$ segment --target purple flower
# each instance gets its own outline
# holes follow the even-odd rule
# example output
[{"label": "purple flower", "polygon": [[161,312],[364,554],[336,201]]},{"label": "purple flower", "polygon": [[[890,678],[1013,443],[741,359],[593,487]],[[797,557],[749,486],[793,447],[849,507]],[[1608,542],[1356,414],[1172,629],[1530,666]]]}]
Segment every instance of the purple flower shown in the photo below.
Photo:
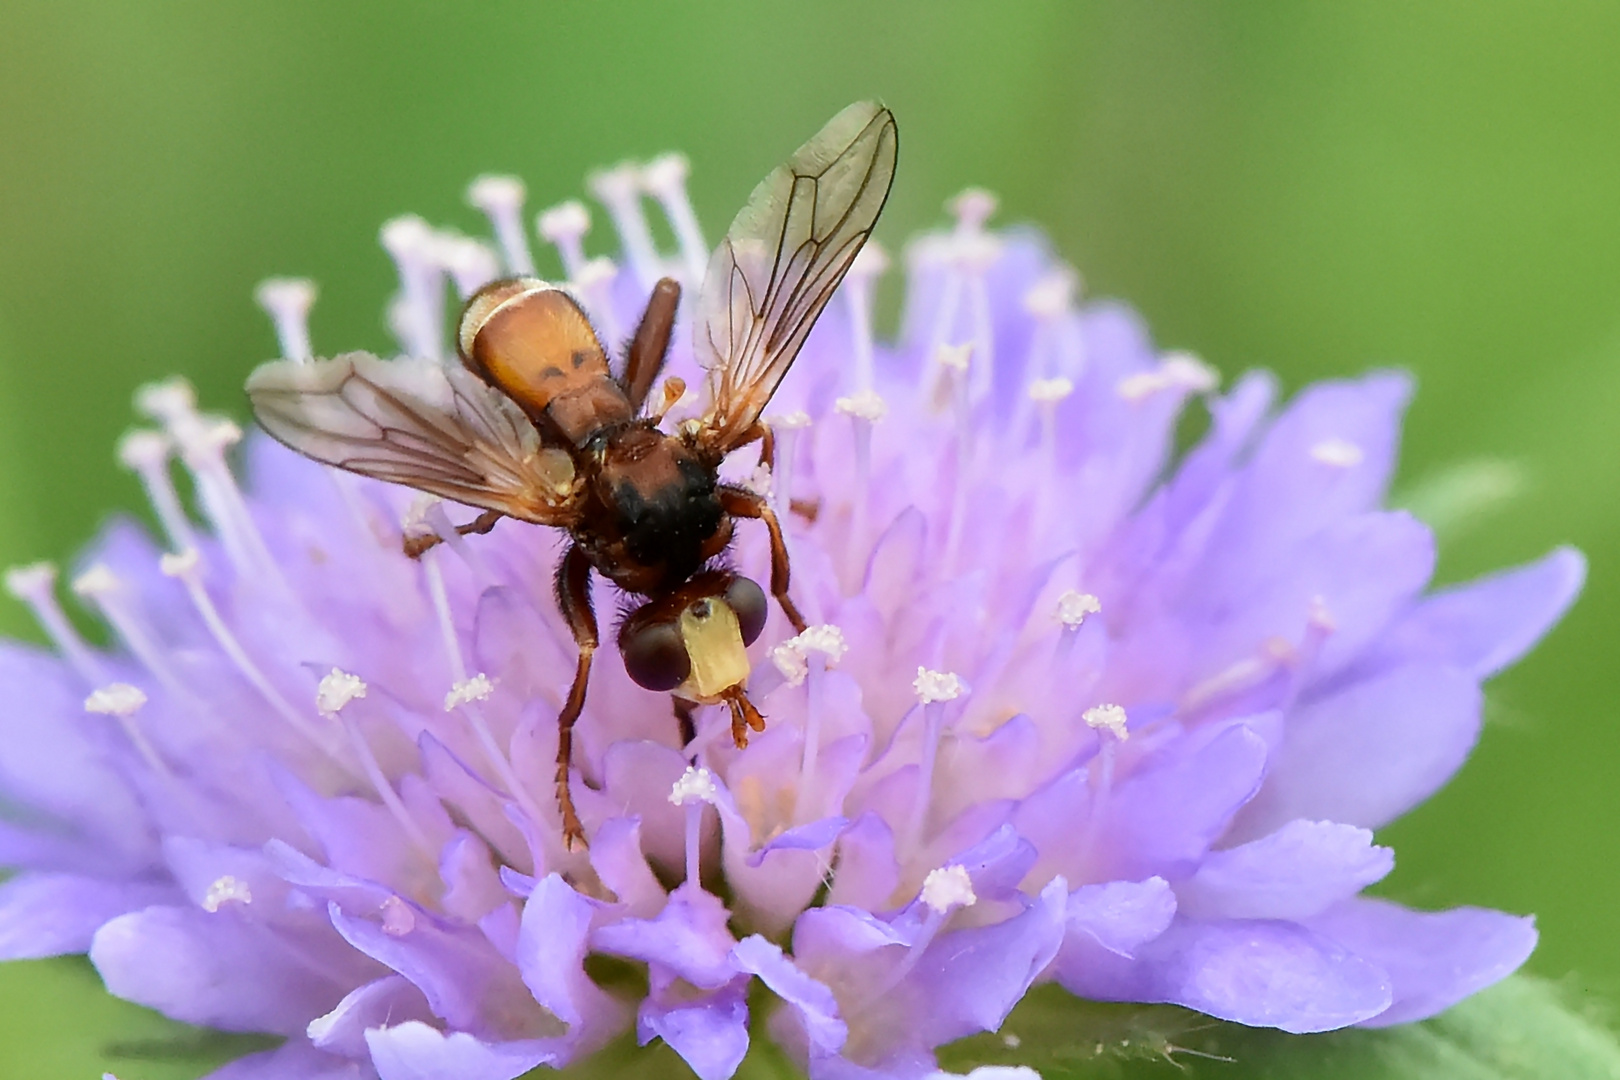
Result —
[{"label": "purple flower", "polygon": [[[260,437],[244,441],[241,482],[226,456],[240,429],[199,411],[183,383],[144,388],[136,405],[155,425],[126,437],[119,455],[144,481],[165,537],[116,521],[86,552],[70,589],[114,634],[105,651],[76,636],[45,565],[11,571],[8,588],[33,609],[56,650],[0,646],[6,709],[0,734],[0,862],[20,869],[0,890],[0,957],[88,952],[113,993],[193,1024],[286,1036],[283,1047],[227,1066],[218,1078],[362,1077],[497,1080],[580,1060],[623,1033],[667,1042],[703,1080],[731,1077],[754,1039],[773,1038],[818,1078],[929,1076],[938,1045],[998,1026],[1033,984],[1051,980],[1088,999],[1176,1003],[1228,1020],[1301,1032],[1423,1019],[1515,970],[1536,943],[1532,920],[1475,908],[1425,914],[1359,895],[1393,866],[1372,832],[1429,796],[1461,765],[1479,732],[1482,681],[1524,653],[1574,599],[1584,564],[1571,549],[1471,584],[1430,592],[1434,539],[1419,520],[1382,507],[1410,381],[1396,372],[1313,386],[1283,406],[1269,374],[1249,373],[1226,392],[1196,358],[1156,352],[1134,314],[1116,304],[1075,305],[1078,280],[1032,231],[989,231],[993,199],[971,191],[952,202],[955,224],[908,246],[905,326],[893,348],[872,341],[869,294],[883,254],[866,250],[772,406],[779,461],[773,476],[736,457],[727,475],[768,495],[787,523],[796,601],[814,625],[796,637],[777,610],[753,649],[749,691],[769,726],[738,752],[722,708],[705,709],[684,752],[668,702],[601,662],[576,734],[576,794],[590,849],[566,850],[550,789],[557,714],[574,668],[571,639],[548,594],[560,545],[548,530],[505,523],[487,537],[457,537],[462,510],[315,465]],[[540,215],[539,227],[607,341],[622,340],[661,273],[695,284],[709,255],[684,193],[684,161],[672,157],[592,179],[617,231],[623,262],[585,256],[588,212],[571,202]],[[518,183],[485,177],[469,193],[491,219],[500,250],[402,218],[381,234],[402,281],[388,315],[404,354],[449,362],[446,281],[463,297],[501,272],[533,272]],[[262,287],[286,357],[309,357],[307,283]],[[1195,395],[1214,417],[1204,440],[1178,458],[1172,429]],[[734,557],[756,579],[769,560],[764,530],[742,527]],[[643,216],[649,195],[671,219],[679,255],[659,253]],[[169,475],[175,457],[194,480],[200,523],[184,511]],[[400,554],[401,529],[448,539],[418,563]],[[701,382],[684,335],[671,370]],[[601,957],[645,979],[604,979]]]}]

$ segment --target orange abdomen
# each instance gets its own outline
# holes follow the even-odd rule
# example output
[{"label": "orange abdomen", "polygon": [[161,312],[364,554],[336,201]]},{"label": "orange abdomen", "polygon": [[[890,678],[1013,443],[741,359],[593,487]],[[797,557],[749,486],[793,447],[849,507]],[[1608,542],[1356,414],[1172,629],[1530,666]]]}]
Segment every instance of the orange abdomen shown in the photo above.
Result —
[{"label": "orange abdomen", "polygon": [[603,347],[582,310],[567,292],[536,279],[513,279],[487,285],[469,301],[458,334],[463,362],[519,405],[537,423],[554,425],[569,441],[580,444],[601,426],[634,418],[627,398],[612,376]]}]

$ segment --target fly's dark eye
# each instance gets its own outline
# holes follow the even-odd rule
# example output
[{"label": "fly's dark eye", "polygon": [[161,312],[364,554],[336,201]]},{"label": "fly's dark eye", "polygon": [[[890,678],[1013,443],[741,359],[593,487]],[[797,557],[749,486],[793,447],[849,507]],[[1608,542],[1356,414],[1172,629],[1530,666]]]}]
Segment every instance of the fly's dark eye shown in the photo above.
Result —
[{"label": "fly's dark eye", "polygon": [[648,624],[625,636],[620,643],[626,671],[637,684],[651,691],[664,691],[673,689],[681,684],[690,672],[691,664],[677,626],[671,622]]},{"label": "fly's dark eye", "polygon": [[723,598],[736,615],[744,645],[752,644],[759,636],[764,626],[767,614],[767,601],[764,593],[758,584],[744,576],[736,576],[727,588]]}]

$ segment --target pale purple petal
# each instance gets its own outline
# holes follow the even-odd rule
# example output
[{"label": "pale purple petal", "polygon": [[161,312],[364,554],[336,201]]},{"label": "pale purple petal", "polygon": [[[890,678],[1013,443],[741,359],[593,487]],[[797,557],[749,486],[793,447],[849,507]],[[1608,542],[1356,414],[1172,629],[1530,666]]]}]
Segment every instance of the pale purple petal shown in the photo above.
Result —
[{"label": "pale purple petal", "polygon": [[0,884],[0,960],[33,959],[86,951],[97,929],[114,917],[154,905],[177,902],[180,898],[172,885],[100,879],[70,874],[48,873],[22,873]]},{"label": "pale purple petal", "polygon": [[309,1020],[330,1011],[345,994],[344,978],[353,978],[356,965],[339,963],[324,971],[297,941],[223,911],[212,914],[191,908],[159,906],[115,918],[98,929],[88,951],[110,992],[185,1022],[236,1031],[302,1035]]},{"label": "pale purple petal", "polygon": [[207,1075],[201,1080],[375,1080],[377,1074],[368,1062],[354,1060],[324,1052],[299,1039],[293,1039],[275,1049],[254,1054],[238,1059]]},{"label": "pale purple petal", "polygon": [[1297,818],[1335,821],[1371,829],[1383,826],[1434,792],[1460,767],[1478,736],[1482,693],[1473,678],[1452,668],[1409,665],[1341,689],[1330,696],[1301,706],[1289,718],[1286,735],[1259,794],[1244,813],[1238,832],[1244,837],[1260,837]]},{"label": "pale purple petal", "polygon": [[1392,1002],[1391,980],[1384,970],[1326,936],[1289,922],[1236,920],[1202,923],[1178,918],[1165,933],[1142,947],[1135,964],[1127,1000],[1159,1001],[1181,1005],[1224,1019],[1296,1033],[1330,1030],[1380,1015]]},{"label": "pale purple petal", "polygon": [[1417,659],[1456,667],[1484,679],[1518,660],[1561,618],[1578,595],[1585,580],[1586,562],[1580,552],[1567,547],[1554,550],[1539,561],[1438,591],[1416,603],[1359,665],[1370,668]]},{"label": "pale purple petal", "polygon": [[330,1012],[311,1021],[305,1033],[311,1044],[329,1053],[364,1059],[368,1054],[365,1033],[368,1029],[402,1023],[409,1020],[432,1021],[432,1014],[421,991],[408,980],[398,975],[390,975],[361,986],[352,991]]},{"label": "pale purple petal", "polygon": [[737,1070],[749,1048],[747,992],[748,979],[736,980],[717,991],[694,999],[677,998],[667,1003],[651,997],[644,1001],[638,1020],[638,1036],[643,1046],[656,1037],[662,1039],[683,1058],[700,1080],[728,1080]]},{"label": "pale purple petal", "polygon": [[1425,1019],[1513,973],[1526,960],[1538,940],[1533,917],[1522,918],[1487,909],[1464,907],[1438,912],[1417,912],[1383,900],[1360,898],[1348,901],[1310,921],[1311,929],[1387,970],[1395,995],[1390,1008],[1363,1022],[1364,1026],[1385,1026]]},{"label": "pale purple petal", "polygon": [[623,1005],[593,983],[584,971],[583,962],[588,949],[587,937],[594,912],[592,904],[554,873],[541,880],[524,905],[516,961],[524,983],[537,1003],[568,1025],[569,1053],[588,1052],[607,1040],[627,1019]]},{"label": "pale purple petal", "polygon": [[366,1038],[379,1080],[511,1080],[538,1066],[555,1060],[551,1051],[543,1042],[529,1041],[486,1042],[464,1032],[445,1033],[418,1020],[397,1025],[367,1030]]},{"label": "pale purple petal", "polygon": [[1303,919],[1316,914],[1386,876],[1395,864],[1392,849],[1374,845],[1371,831],[1331,822],[1296,820],[1264,838],[1210,854],[1193,877],[1175,887],[1180,911],[1196,919]]}]

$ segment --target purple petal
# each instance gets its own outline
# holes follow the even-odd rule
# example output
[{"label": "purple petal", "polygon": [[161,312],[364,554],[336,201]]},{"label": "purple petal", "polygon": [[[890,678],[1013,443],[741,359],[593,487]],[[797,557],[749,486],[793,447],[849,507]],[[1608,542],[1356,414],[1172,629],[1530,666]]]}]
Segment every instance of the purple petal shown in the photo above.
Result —
[{"label": "purple petal", "polygon": [[302,1035],[309,1021],[332,1010],[348,988],[301,960],[304,951],[279,933],[239,918],[227,911],[211,914],[189,908],[157,906],[113,919],[96,931],[89,954],[111,993],[186,1022],[229,1030]]},{"label": "purple petal", "polygon": [[1393,1000],[1388,974],[1330,939],[1291,922],[1238,920],[1203,923],[1178,918],[1165,933],[1142,948],[1135,970],[1136,983],[1126,999],[1179,1004],[1222,1019],[1298,1033],[1337,1029],[1381,1014]]},{"label": "purple petal", "polygon": [[729,983],[737,973],[729,953],[736,942],[727,926],[730,914],[721,900],[690,883],[677,887],[656,919],[626,919],[601,927],[592,937],[593,947],[667,968],[680,978],[703,990],[715,990]]},{"label": "purple petal", "polygon": [[313,1045],[328,1052],[362,1060],[369,1054],[364,1033],[369,1029],[411,1020],[430,1021],[432,1014],[420,990],[402,976],[390,975],[361,986],[352,991],[330,1012],[311,1021],[305,1034]]},{"label": "purple petal", "polygon": [[1140,880],[1156,875],[1171,877],[1186,873],[1225,829],[1233,814],[1256,792],[1266,765],[1266,743],[1246,727],[1237,723],[1192,752],[1173,753],[1149,764],[1120,784],[1109,806],[1103,832],[1103,849],[1087,877],[1094,879]]},{"label": "purple petal", "polygon": [[87,951],[97,929],[114,917],[154,905],[179,902],[180,898],[173,886],[151,883],[112,881],[71,874],[43,873],[22,873],[0,884],[0,960],[33,959]]},{"label": "purple petal", "polygon": [[1111,882],[1083,887],[1070,894],[1066,907],[1064,939],[1051,974],[1070,991],[1082,997],[1105,999],[1129,998],[1138,970],[1132,959],[1139,948],[1166,931],[1176,912],[1176,895],[1162,878],[1151,878],[1142,882]]},{"label": "purple petal", "polygon": [[1177,909],[1177,897],[1163,878],[1154,877],[1141,882],[1111,882],[1081,887],[1069,895],[1065,909],[1065,925],[1070,933],[1083,933],[1109,952],[1128,957],[1143,944],[1155,938],[1168,927]]},{"label": "purple petal", "polygon": [[756,976],[792,1009],[807,1038],[812,1056],[837,1053],[848,1038],[848,1027],[840,1016],[837,1001],[829,988],[805,973],[775,945],[758,935],[752,935],[740,941],[732,952],[739,968]]},{"label": "purple petal", "polygon": [[918,1008],[909,1018],[911,1031],[886,1033],[891,1037],[915,1037],[928,1049],[979,1031],[996,1031],[1035,979],[1055,957],[1062,940],[1067,887],[1060,877],[1050,883],[1024,913],[994,925],[943,933],[928,948],[906,980],[917,992]]},{"label": "purple petal", "polygon": [[1368,670],[1412,659],[1457,667],[1482,680],[1520,659],[1563,615],[1582,589],[1587,566],[1581,553],[1568,547],[1557,549],[1538,561],[1436,592],[1419,603],[1390,630],[1373,653],[1357,667]]},{"label": "purple petal", "polygon": [[553,1063],[555,1056],[545,1043],[537,1041],[486,1042],[464,1032],[445,1033],[420,1021],[411,1021],[395,1026],[367,1030],[366,1040],[380,1080],[511,1080],[540,1065]]},{"label": "purple petal", "polygon": [[[630,916],[649,919],[664,907],[667,894],[655,877],[642,852],[639,819],[619,817],[604,821],[592,837],[589,852],[592,866],[604,884],[612,891]],[[529,888],[522,894],[527,896],[533,885],[531,878]]]},{"label": "purple petal", "polygon": [[588,949],[587,938],[594,910],[591,902],[571,888],[559,875],[552,874],[541,880],[524,905],[516,960],[524,983],[540,1005],[567,1024],[571,1053],[590,1052],[622,1027],[626,1015],[622,1005],[599,987],[585,973],[583,963]]},{"label": "purple petal", "polygon": [[1439,912],[1417,912],[1383,900],[1359,898],[1348,901],[1310,922],[1311,928],[1388,971],[1394,990],[1394,1001],[1388,1009],[1362,1022],[1364,1026],[1379,1027],[1425,1019],[1516,971],[1538,942],[1533,917],[1517,917],[1487,909],[1465,907]]},{"label": "purple petal", "polygon": [[1461,765],[1479,735],[1481,695],[1474,678],[1456,669],[1409,665],[1350,686],[1301,707],[1290,715],[1284,739],[1261,791],[1243,814],[1236,831],[1244,839],[1264,835],[1297,818],[1334,821],[1375,829],[1386,824],[1439,789]]},{"label": "purple petal", "polygon": [[408,923],[387,925],[385,910],[378,920],[347,914],[335,902],[328,909],[334,927],[356,948],[410,980],[421,990],[434,1014],[454,1028],[499,1037],[542,1037],[560,1034],[563,1029],[557,1018],[526,994],[518,973],[482,933],[473,928],[445,926],[422,910],[406,906],[395,898]]},{"label": "purple petal", "polygon": [[369,1065],[325,1052],[300,1039],[294,1039],[273,1050],[252,1054],[233,1061],[206,1076],[201,1080],[371,1080],[376,1075]]},{"label": "purple petal", "polygon": [[1372,832],[1349,825],[1296,820],[1262,839],[1210,854],[1192,878],[1176,887],[1181,912],[1193,918],[1301,919],[1315,915],[1386,876],[1395,864],[1393,850],[1373,845]]},{"label": "purple petal", "polygon": [[667,1006],[651,997],[643,1003],[638,1024],[639,1041],[645,1046],[654,1037],[661,1038],[684,1059],[700,1080],[729,1080],[740,1065],[749,1048],[747,992],[748,979],[738,979],[711,995]]},{"label": "purple petal", "polygon": [[868,812],[861,815],[839,838],[837,869],[826,903],[830,905],[844,905],[883,911],[892,906],[893,895],[899,885],[899,871],[893,834],[886,822],[876,814]]}]

